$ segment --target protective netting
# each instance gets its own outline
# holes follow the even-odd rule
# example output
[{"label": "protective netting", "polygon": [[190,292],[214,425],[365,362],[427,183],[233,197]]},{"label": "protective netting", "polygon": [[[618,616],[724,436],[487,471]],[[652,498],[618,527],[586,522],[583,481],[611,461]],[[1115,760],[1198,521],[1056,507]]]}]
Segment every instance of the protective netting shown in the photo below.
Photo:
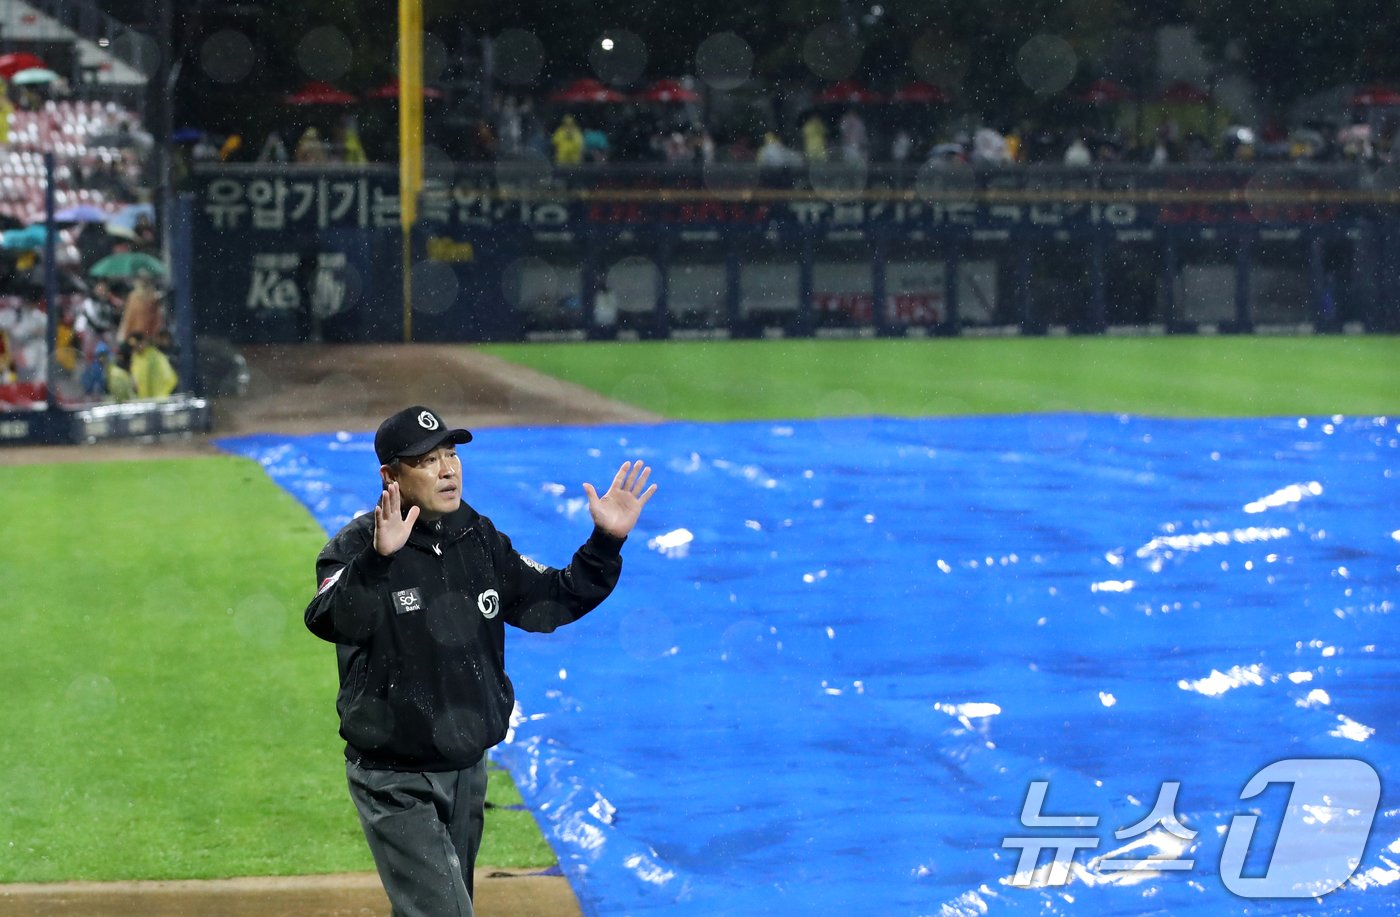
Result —
[{"label": "protective netting", "polygon": [[[493,754],[511,770],[590,914],[1292,914],[1303,902],[1235,897],[1222,882],[1221,851],[1236,814],[1260,814],[1246,874],[1264,875],[1289,800],[1286,785],[1242,801],[1242,789],[1255,773],[1281,758],[1362,759],[1384,778],[1373,832],[1349,884],[1305,908],[1311,913],[1385,913],[1400,885],[1400,796],[1384,780],[1400,763],[1396,715],[1400,534],[1400,424],[1385,418],[1303,418],[1217,421],[1066,415],[933,420],[869,419],[482,431],[463,451],[466,496],[536,559],[562,564],[590,529],[581,481],[604,485],[624,458],[646,459],[661,489],[626,548],[622,585],[599,611],[551,636],[513,635],[508,656],[521,707],[512,737]],[[223,448],[254,457],[331,532],[377,497],[376,465],[367,434],[225,440]],[[1083,838],[1065,886],[1012,886],[1020,853],[1002,840],[1032,835]],[[1168,809],[1195,838],[1176,845],[1159,831],[1114,837],[1150,814],[1169,780],[1180,785]],[[1044,815],[1098,817],[1095,827],[1026,828],[1022,811],[1033,781],[1049,782]],[[1130,855],[1191,860],[1176,871],[1117,873],[1093,860],[1135,843]],[[1367,813],[1327,806],[1300,814],[1297,828],[1322,832]]]}]

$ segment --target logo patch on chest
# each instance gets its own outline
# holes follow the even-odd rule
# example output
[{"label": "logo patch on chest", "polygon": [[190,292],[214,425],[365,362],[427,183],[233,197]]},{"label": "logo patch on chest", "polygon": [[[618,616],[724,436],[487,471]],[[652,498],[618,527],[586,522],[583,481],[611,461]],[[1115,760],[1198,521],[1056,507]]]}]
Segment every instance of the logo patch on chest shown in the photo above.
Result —
[{"label": "logo patch on chest", "polygon": [[396,613],[401,614],[419,611],[422,609],[422,601],[420,593],[417,587],[393,593]]},{"label": "logo patch on chest", "polygon": [[500,602],[498,592],[494,589],[489,589],[479,595],[477,599],[478,610],[488,619],[492,619],[498,614]]}]

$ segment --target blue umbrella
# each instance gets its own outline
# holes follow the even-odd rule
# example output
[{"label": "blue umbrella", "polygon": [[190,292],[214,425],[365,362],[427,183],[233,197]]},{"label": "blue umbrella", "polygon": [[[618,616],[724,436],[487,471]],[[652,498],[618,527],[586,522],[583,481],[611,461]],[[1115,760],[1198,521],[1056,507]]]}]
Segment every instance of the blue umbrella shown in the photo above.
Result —
[{"label": "blue umbrella", "polygon": [[153,205],[147,204],[134,204],[128,205],[117,212],[108,222],[130,229],[134,229],[139,218],[143,213],[153,224],[155,220],[155,211]]},{"label": "blue umbrella", "polygon": [[108,213],[99,207],[88,204],[82,204],[58,210],[54,215],[55,221],[74,223],[105,223],[109,218]]},{"label": "blue umbrella", "polygon": [[37,250],[43,247],[48,234],[47,228],[42,225],[37,224],[18,229],[6,230],[0,238],[0,247],[6,250]]},{"label": "blue umbrella", "polygon": [[194,143],[203,138],[204,132],[196,128],[190,127],[185,127],[174,131],[171,137],[172,141],[176,143]]}]

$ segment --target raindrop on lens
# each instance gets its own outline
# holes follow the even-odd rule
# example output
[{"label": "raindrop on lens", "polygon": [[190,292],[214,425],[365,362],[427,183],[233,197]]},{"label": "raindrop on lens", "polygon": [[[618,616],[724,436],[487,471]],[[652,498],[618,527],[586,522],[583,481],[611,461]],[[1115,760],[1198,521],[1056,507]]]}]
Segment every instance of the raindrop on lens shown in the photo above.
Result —
[{"label": "raindrop on lens", "polygon": [[832,24],[816,27],[807,36],[803,44],[803,61],[813,74],[826,80],[839,80],[847,78],[854,72],[859,62],[863,49],[856,36],[846,29]]},{"label": "raindrop on lens", "polygon": [[757,187],[760,175],[760,168],[756,162],[733,162],[716,160],[702,165],[702,180],[705,188],[712,190],[731,190],[752,189]]},{"label": "raindrop on lens", "polygon": [[440,148],[432,145],[424,145],[423,150],[423,182],[428,183],[435,183],[451,187],[456,174],[456,166],[450,155]]},{"label": "raindrop on lens", "polygon": [[458,283],[455,270],[448,264],[436,261],[419,261],[411,270],[413,308],[415,312],[432,315],[441,314],[451,307],[455,301],[458,291]]},{"label": "raindrop on lens", "polygon": [[541,192],[549,189],[553,182],[553,170],[550,160],[545,154],[535,151],[523,151],[517,154],[498,157],[494,166],[497,188],[525,194]]},{"label": "raindrop on lens", "polygon": [[130,62],[147,77],[154,76],[159,68],[161,57],[161,48],[155,39],[138,31],[126,29],[111,40],[111,53],[120,59]]},{"label": "raindrop on lens", "polygon": [[935,33],[923,33],[913,43],[910,50],[911,64],[917,76],[921,79],[947,89],[960,86],[967,69],[967,54],[960,46]]},{"label": "raindrop on lens", "polygon": [[252,41],[239,30],[225,29],[211,34],[201,45],[199,55],[200,66],[206,75],[216,83],[235,83],[248,76],[256,62],[256,52]]},{"label": "raindrop on lens", "polygon": [[[443,409],[451,412],[452,406],[457,406],[459,410],[466,410],[470,403],[467,389],[456,379],[438,374],[434,376],[430,384],[430,391],[433,405],[441,405]],[[477,410],[473,405],[472,410]]]},{"label": "raindrop on lens", "polygon": [[369,400],[369,389],[362,379],[347,373],[334,373],[317,383],[316,405],[325,405],[332,411],[348,415],[360,415],[368,412]]},{"label": "raindrop on lens", "polygon": [[628,375],[618,380],[613,388],[612,397],[620,401],[625,401],[629,398],[635,400],[637,392],[644,391],[648,393],[647,404],[648,409],[664,415],[669,410],[669,391],[664,381],[655,375],[639,373]]},{"label": "raindrop on lens", "polygon": [[87,673],[75,677],[69,684],[65,693],[65,699],[69,706],[85,714],[107,715],[117,706],[118,698],[116,689],[110,678],[99,673]]},{"label": "raindrop on lens", "polygon": [[[640,37],[633,33],[623,30],[611,30],[599,36],[592,45],[589,52],[589,62],[597,77],[604,82],[616,85],[634,82],[640,77],[645,68],[648,55],[646,45]],[[611,41],[611,47],[605,47],[605,43]]]},{"label": "raindrop on lens", "polygon": [[660,269],[654,262],[643,256],[635,255],[620,258],[607,271],[607,281],[619,309],[623,311],[648,311],[655,305],[660,289]]},{"label": "raindrop on lens", "polygon": [[545,260],[536,257],[529,256],[512,261],[501,274],[502,293],[507,303],[518,310],[549,309],[559,300],[561,293],[561,281],[559,272]]},{"label": "raindrop on lens", "polygon": [[1024,44],[1017,55],[1016,64],[1017,71],[1024,83],[1037,94],[1046,95],[1058,92],[1066,87],[1074,77],[1078,62],[1077,56],[1070,45],[1064,39],[1054,35],[1041,34],[1032,38]]},{"label": "raindrop on lens", "polygon": [[344,287],[343,298],[337,311],[346,311],[360,300],[363,294],[364,286],[363,276],[359,270],[347,260],[342,260],[340,266],[333,271],[333,275]]},{"label": "raindrop on lens", "polygon": [[1026,421],[1026,431],[1031,446],[1037,453],[1049,455],[1069,455],[1079,451],[1089,434],[1087,423],[1083,419],[1072,414],[1032,415]]},{"label": "raindrop on lens", "polygon": [[317,80],[332,81],[340,78],[348,71],[353,61],[353,49],[349,40],[341,30],[333,26],[319,26],[308,31],[298,44],[295,52],[298,64],[307,75]]},{"label": "raindrop on lens", "polygon": [[425,32],[423,36],[423,79],[425,83],[431,84],[440,80],[450,61],[450,56],[444,42],[434,34]]},{"label": "raindrop on lens", "polygon": [[1400,162],[1386,162],[1379,166],[1372,175],[1371,182],[1372,188],[1378,192],[1393,194],[1400,192]]},{"label": "raindrop on lens", "polygon": [[825,394],[819,399],[814,416],[847,419],[843,422],[821,426],[824,436],[838,445],[848,444],[853,440],[865,439],[869,436],[873,425],[874,410],[868,397],[858,391],[850,389],[836,389]]},{"label": "raindrop on lens", "polygon": [[1306,187],[1306,177],[1293,167],[1267,166],[1254,172],[1247,181],[1243,193],[1252,214],[1256,219],[1279,213],[1281,208],[1296,204],[1297,200],[1290,200],[1290,193],[1302,193]]},{"label": "raindrop on lens", "polygon": [[[278,643],[285,634],[287,623],[284,606],[273,595],[266,593],[256,593],[239,600],[232,617],[234,629],[241,639],[255,646],[267,647]],[[355,388],[364,389],[362,384],[350,382]],[[340,384],[345,386],[346,380],[342,377]]]},{"label": "raindrop on lens", "polygon": [[622,618],[618,626],[618,638],[624,652],[632,658],[641,661],[647,661],[663,657],[675,642],[675,630],[672,621],[662,612],[656,609],[630,611]]},{"label": "raindrop on lens", "polygon": [[868,179],[868,164],[863,160],[848,160],[837,158],[827,162],[816,161],[808,163],[808,177],[812,190],[825,197],[833,197],[837,198],[863,191],[866,187]]},{"label": "raindrop on lens", "polygon": [[915,191],[923,200],[945,204],[970,203],[973,199],[976,187],[975,172],[971,164],[962,160],[950,158],[932,158],[922,164],[915,176]]},{"label": "raindrop on lens", "polygon": [[752,50],[743,38],[732,32],[722,32],[707,37],[697,48],[695,59],[696,72],[700,79],[715,90],[725,91],[737,88],[750,78],[754,58]]},{"label": "raindrop on lens", "polygon": [[531,32],[518,29],[505,29],[496,37],[493,49],[496,77],[502,84],[519,86],[533,83],[543,66],[545,55],[543,43]]}]

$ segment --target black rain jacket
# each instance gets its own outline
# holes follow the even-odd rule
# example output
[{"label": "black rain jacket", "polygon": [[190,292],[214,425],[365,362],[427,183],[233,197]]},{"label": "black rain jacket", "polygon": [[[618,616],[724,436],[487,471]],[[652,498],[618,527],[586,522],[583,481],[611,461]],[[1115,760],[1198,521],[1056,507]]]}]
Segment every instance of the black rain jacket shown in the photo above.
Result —
[{"label": "black rain jacket", "polygon": [[582,617],[609,596],[621,573],[621,540],[596,528],[565,569],[548,568],[519,554],[489,519],[465,504],[437,522],[416,524],[406,545],[392,557],[381,557],[373,548],[374,515],[368,512],[346,525],[322,550],[315,565],[320,588],[304,614],[310,632],[337,645],[340,682],[337,706],[347,759],[367,768],[426,771],[469,768],[507,735],[515,690],[504,669],[505,623],[527,631],[548,632]]}]

